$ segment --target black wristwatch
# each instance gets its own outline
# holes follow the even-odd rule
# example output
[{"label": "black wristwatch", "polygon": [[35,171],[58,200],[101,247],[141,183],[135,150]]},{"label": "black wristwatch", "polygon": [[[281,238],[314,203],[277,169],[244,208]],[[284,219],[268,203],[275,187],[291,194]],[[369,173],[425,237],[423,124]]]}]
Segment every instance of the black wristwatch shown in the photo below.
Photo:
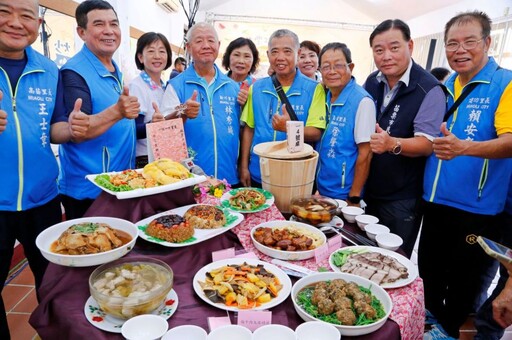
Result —
[{"label": "black wristwatch", "polygon": [[359,204],[361,200],[361,197],[359,196],[348,196],[347,200],[351,203],[355,204]]}]

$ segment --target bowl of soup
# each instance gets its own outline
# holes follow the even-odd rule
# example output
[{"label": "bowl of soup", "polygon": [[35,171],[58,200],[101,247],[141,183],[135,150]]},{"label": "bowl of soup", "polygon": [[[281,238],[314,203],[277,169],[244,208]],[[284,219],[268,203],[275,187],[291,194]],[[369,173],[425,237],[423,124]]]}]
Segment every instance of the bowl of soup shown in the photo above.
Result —
[{"label": "bowl of soup", "polygon": [[308,223],[316,226],[317,224],[330,222],[332,218],[336,213],[339,205],[336,200],[319,195],[308,195],[306,196],[296,197],[291,200],[290,205],[291,210],[296,219],[302,222]]},{"label": "bowl of soup", "polygon": [[128,319],[135,316],[145,314],[149,314],[158,308],[165,300],[167,295],[171,290],[173,286],[173,271],[166,263],[158,259],[142,257],[133,257],[129,258],[123,258],[103,265],[95,269],[89,277],[89,287],[91,295],[106,314],[123,319]]}]

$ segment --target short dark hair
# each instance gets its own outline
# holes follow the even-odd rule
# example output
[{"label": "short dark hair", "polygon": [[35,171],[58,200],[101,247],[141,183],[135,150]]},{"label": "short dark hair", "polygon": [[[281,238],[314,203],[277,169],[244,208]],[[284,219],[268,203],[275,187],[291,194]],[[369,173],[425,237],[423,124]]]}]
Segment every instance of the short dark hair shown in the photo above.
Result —
[{"label": "short dark hair", "polygon": [[138,70],[144,70],[144,64],[139,60],[138,55],[143,53],[144,48],[153,43],[160,40],[163,44],[167,53],[167,62],[164,70],[168,69],[172,63],[172,51],[169,43],[167,39],[163,34],[154,32],[147,32],[142,35],[137,41],[135,56],[135,62]]},{"label": "short dark hair", "polygon": [[450,74],[450,70],[446,69],[448,68],[441,67],[437,67],[432,69],[431,68],[430,72],[437,80],[442,81],[446,76]]},{"label": "short dark hair", "polygon": [[174,62],[174,66],[176,66],[180,64],[184,64],[182,65],[186,66],[186,62],[185,58],[181,57],[177,57]]},{"label": "short dark hair", "polygon": [[482,30],[482,38],[486,38],[486,37],[490,36],[492,22],[489,16],[485,12],[479,11],[470,11],[461,13],[452,18],[446,23],[444,33],[444,40],[447,41],[447,34],[449,30],[453,25],[458,24],[458,25],[465,24],[469,22],[474,21],[478,22],[481,26]]},{"label": "short dark hair", "polygon": [[114,11],[117,19],[118,15],[113,7],[109,2],[102,0],[87,0],[78,5],[76,9],[75,14],[76,21],[78,26],[85,29],[87,25],[87,15],[90,11],[98,9],[101,10],[110,10]]},{"label": "short dark hair", "polygon": [[313,41],[305,40],[300,43],[300,48],[304,47],[316,53],[317,56],[319,56],[320,50],[320,45]]},{"label": "short dark hair", "polygon": [[336,51],[337,50],[341,50],[344,55],[346,60],[348,64],[352,63],[351,55],[351,51],[350,50],[347,46],[346,44],[338,42],[332,42],[324,46],[320,52],[319,57],[319,64],[321,64],[322,57],[328,50],[332,50]]},{"label": "short dark hair", "polygon": [[372,46],[375,36],[382,33],[392,29],[396,29],[400,30],[402,34],[405,41],[410,41],[411,39],[410,29],[408,25],[403,21],[399,19],[389,19],[382,22],[374,29],[369,38],[370,47]]},{"label": "short dark hair", "polygon": [[253,63],[250,70],[250,74],[254,73],[259,63],[259,52],[254,43],[251,39],[240,37],[232,41],[231,41],[227,47],[222,59],[222,66],[227,70],[229,70],[230,62],[230,57],[234,49],[236,49],[244,46],[248,46],[252,52],[253,58]]}]

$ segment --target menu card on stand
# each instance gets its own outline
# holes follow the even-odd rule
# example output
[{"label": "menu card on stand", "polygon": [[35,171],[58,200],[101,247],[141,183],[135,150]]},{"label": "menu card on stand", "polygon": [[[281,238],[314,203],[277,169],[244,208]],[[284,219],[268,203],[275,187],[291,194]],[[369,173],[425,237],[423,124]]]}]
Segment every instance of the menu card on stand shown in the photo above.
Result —
[{"label": "menu card on stand", "polygon": [[177,118],[155,123],[150,123],[146,124],[148,156],[149,162],[162,158],[169,158],[174,161],[179,162],[188,157],[188,153],[182,118]]}]

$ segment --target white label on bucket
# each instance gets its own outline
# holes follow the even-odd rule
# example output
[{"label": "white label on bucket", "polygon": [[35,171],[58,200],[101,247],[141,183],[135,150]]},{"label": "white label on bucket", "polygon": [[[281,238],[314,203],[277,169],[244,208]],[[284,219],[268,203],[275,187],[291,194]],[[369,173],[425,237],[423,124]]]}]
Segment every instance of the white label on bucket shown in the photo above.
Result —
[{"label": "white label on bucket", "polygon": [[299,152],[303,150],[304,146],[304,123],[301,121],[286,121],[287,139],[287,149],[289,153]]}]

